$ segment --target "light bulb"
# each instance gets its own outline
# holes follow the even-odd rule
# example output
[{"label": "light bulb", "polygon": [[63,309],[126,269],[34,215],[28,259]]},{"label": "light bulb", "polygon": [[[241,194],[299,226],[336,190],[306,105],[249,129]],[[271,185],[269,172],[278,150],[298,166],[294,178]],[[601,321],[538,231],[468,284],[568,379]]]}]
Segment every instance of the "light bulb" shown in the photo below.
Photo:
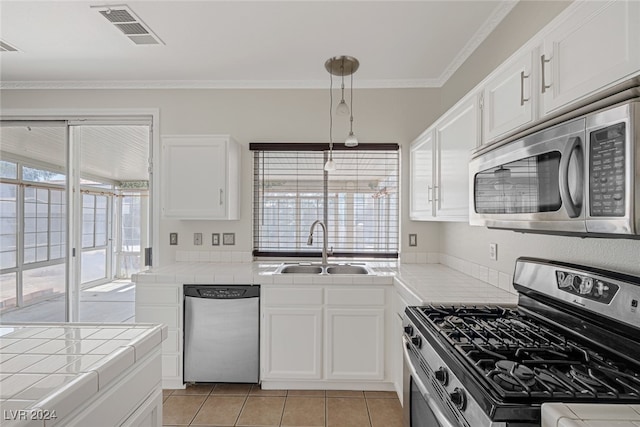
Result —
[{"label": "light bulb", "polygon": [[345,141],[345,146],[348,147],[356,147],[358,144],[358,140],[352,131],[351,131]]},{"label": "light bulb", "polygon": [[334,161],[330,158],[325,164],[324,166],[324,170],[328,172],[332,172],[336,170],[336,166]]},{"label": "light bulb", "polygon": [[349,108],[344,99],[342,99],[338,105],[336,109],[336,115],[341,116],[346,116],[350,114],[350,112]]}]

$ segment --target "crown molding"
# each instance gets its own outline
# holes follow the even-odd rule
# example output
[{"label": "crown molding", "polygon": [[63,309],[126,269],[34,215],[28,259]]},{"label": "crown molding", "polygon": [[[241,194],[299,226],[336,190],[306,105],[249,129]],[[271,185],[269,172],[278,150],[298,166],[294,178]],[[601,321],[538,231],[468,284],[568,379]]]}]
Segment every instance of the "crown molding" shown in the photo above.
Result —
[{"label": "crown molding", "polygon": [[479,46],[495,29],[506,16],[517,4],[521,0],[506,0],[502,2],[471,38],[464,47],[454,58],[438,79],[441,83],[442,87]]},{"label": "crown molding", "polygon": [[[138,80],[127,80],[117,81],[104,80],[100,81],[0,81],[0,89],[4,90],[39,89],[56,89],[60,90],[79,89],[327,89],[327,81],[301,81],[297,80],[285,81],[264,81],[258,80],[228,81],[206,80],[152,80],[148,81]],[[442,85],[441,79],[390,79],[388,80],[362,80],[354,82],[354,87],[358,89],[404,88],[436,88]]]}]

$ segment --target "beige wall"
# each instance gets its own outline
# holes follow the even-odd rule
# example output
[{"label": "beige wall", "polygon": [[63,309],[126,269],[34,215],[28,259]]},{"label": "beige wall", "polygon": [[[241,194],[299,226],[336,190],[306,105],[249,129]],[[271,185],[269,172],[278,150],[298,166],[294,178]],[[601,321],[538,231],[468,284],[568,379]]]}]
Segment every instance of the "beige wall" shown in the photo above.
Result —
[{"label": "beige wall", "polygon": [[[515,259],[520,256],[528,256],[566,261],[620,270],[640,275],[640,240],[614,239],[602,239],[526,234],[500,230],[490,230],[483,227],[472,227],[466,224],[441,224],[441,252],[453,256],[506,273],[512,273]],[[481,81],[498,65],[507,58],[548,22],[568,5],[568,2],[554,2],[524,1],[519,3],[505,19],[453,76],[442,89],[443,111]],[[489,259],[489,243],[498,243],[498,261],[493,261]]]},{"label": "beige wall", "polygon": [[[328,142],[328,90],[5,90],[0,93],[1,109],[95,109],[160,108],[160,134],[184,135],[195,134],[230,134],[243,146],[242,179],[242,213],[239,221],[190,221],[160,220],[160,237],[156,242],[163,263],[175,259],[175,250],[224,250],[251,251],[252,160],[247,144],[256,141],[310,142]],[[440,114],[440,89],[383,89],[378,90],[354,90],[354,130],[361,142],[396,142],[402,145],[402,210],[401,233],[404,247],[409,233],[418,233],[419,246],[413,251],[438,252],[439,229],[437,224],[408,221],[408,144]],[[210,235],[210,233],[236,232],[236,247],[210,247]],[[334,127],[334,140],[345,138],[348,132],[347,120],[338,120]],[[193,232],[204,232],[204,246],[193,246]],[[169,232],[179,232],[179,246],[168,246]]]}]

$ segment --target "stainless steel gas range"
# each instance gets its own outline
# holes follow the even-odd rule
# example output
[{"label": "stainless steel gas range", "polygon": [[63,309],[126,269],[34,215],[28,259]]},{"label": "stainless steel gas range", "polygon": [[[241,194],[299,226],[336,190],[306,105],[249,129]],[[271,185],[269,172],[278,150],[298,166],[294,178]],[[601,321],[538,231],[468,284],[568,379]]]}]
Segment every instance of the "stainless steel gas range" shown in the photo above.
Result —
[{"label": "stainless steel gas range", "polygon": [[545,402],[620,403],[640,403],[640,277],[576,265],[530,258],[519,258],[516,263],[514,285],[519,293],[518,305],[514,307],[423,306],[406,308],[404,319],[405,386],[404,395],[405,427],[519,427],[540,426],[541,404]]}]

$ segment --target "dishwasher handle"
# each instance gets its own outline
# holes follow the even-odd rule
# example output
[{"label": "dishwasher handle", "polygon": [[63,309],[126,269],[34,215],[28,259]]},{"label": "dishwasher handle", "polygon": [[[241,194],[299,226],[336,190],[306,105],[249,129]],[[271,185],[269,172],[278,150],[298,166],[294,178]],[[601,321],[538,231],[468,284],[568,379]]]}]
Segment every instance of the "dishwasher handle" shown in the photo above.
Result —
[{"label": "dishwasher handle", "polygon": [[260,287],[257,285],[184,285],[184,296],[187,297],[224,300],[242,299],[249,298],[256,298],[260,296]]}]

